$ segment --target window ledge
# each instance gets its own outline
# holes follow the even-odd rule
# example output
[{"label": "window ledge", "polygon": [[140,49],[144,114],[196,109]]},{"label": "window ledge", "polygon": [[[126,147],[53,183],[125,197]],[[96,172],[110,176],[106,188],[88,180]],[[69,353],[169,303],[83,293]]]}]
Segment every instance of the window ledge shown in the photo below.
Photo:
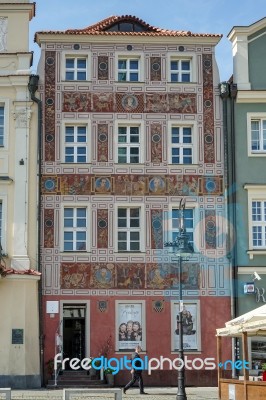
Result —
[{"label": "window ledge", "polygon": [[[143,84],[146,82],[142,81],[114,81],[114,83],[119,84],[123,83],[126,84]],[[127,94],[126,92],[125,94]]]},{"label": "window ledge", "polygon": [[167,81],[167,84],[175,84],[173,85],[178,84],[182,84],[182,85],[186,84],[190,85],[193,84],[194,85],[198,83],[196,82],[191,82],[193,81],[187,82],[181,82],[171,81]]},{"label": "window ledge", "polygon": [[255,250],[247,250],[247,254],[248,254],[250,259],[252,260],[255,257],[253,256],[262,255],[266,255],[266,247],[265,249]]},{"label": "window ledge", "polygon": [[88,251],[78,251],[74,250],[76,251],[61,251],[60,254],[61,256],[74,255],[88,255],[92,252]]},{"label": "window ledge", "polygon": [[11,184],[13,181],[13,179],[8,176],[0,176],[0,180],[1,184]]},{"label": "window ledge", "polygon": [[90,83],[93,81],[89,80],[61,80],[61,82],[65,83],[63,82],[70,83],[77,82],[82,83],[82,82],[86,83]]},{"label": "window ledge", "polygon": [[146,254],[146,252],[144,251],[117,251],[113,253],[115,254],[119,254],[123,255],[128,254],[126,255],[134,254],[132,255],[139,254]]}]

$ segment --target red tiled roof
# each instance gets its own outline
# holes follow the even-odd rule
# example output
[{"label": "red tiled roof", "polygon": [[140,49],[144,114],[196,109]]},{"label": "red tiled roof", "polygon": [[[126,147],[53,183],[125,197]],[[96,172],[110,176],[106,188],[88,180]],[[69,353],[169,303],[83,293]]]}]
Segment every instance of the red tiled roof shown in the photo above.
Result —
[{"label": "red tiled roof", "polygon": [[37,271],[32,269],[24,270],[16,270],[12,268],[11,269],[7,268],[2,264],[0,264],[0,277],[4,277],[8,275],[14,275],[12,274],[19,275],[26,275],[41,276],[41,273]]},{"label": "red tiled roof", "polygon": [[[70,29],[63,31],[40,31],[35,34],[55,34],[78,35],[93,35],[116,36],[159,36],[200,37],[222,37],[222,34],[195,33],[189,31],[173,30],[169,30],[156,27],[152,26],[148,24],[144,21],[134,16],[128,15],[124,15],[120,16],[111,16],[83,29]],[[127,22],[136,23],[143,26],[142,27],[146,30],[139,32],[106,31],[114,25],[120,22]]]},{"label": "red tiled roof", "polygon": [[20,271],[12,269],[8,269],[7,271],[6,269],[6,274],[9,275],[13,274],[18,275],[26,275],[41,276],[41,273],[35,270],[32,270],[32,269]]}]

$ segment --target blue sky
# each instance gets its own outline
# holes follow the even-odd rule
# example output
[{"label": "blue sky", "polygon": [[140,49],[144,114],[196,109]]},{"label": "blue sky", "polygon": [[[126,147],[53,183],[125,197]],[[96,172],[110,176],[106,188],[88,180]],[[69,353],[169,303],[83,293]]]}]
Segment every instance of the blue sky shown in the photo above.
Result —
[{"label": "blue sky", "polygon": [[189,30],[195,33],[214,33],[223,34],[223,38],[216,48],[216,56],[220,73],[220,81],[229,79],[232,73],[232,57],[231,42],[227,39],[227,35],[233,26],[249,25],[266,16],[265,0],[170,0],[56,0],[36,0],[36,16],[30,24],[30,49],[35,52],[33,70],[37,70],[37,64],[40,52],[38,46],[33,43],[34,32],[44,30],[63,30],[71,28],[83,28],[112,15],[135,15],[151,25],[167,29],[182,30]]}]

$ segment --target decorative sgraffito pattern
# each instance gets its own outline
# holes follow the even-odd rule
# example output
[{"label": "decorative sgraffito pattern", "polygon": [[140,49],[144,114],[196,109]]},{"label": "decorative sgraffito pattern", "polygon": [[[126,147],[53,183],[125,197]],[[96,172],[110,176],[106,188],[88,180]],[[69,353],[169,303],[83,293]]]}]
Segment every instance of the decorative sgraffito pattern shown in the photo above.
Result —
[{"label": "decorative sgraffito pattern", "polygon": [[61,265],[61,287],[65,289],[82,289],[87,288],[89,287],[90,279],[90,265],[88,264],[82,263],[84,264],[78,264],[64,263],[62,264]]},{"label": "decorative sgraffito pattern", "polygon": [[94,112],[112,112],[112,111],[114,108],[114,97],[112,93],[93,93],[92,98],[92,108]]},{"label": "decorative sgraffito pattern", "polygon": [[147,288],[150,289],[164,289],[171,288],[172,286],[173,279],[171,271],[171,265],[169,264],[148,264],[147,267]]},{"label": "decorative sgraffito pattern", "polygon": [[86,195],[91,194],[91,177],[88,175],[76,175],[72,174],[74,175],[61,175],[60,178],[60,194],[65,195]]},{"label": "decorative sgraffito pattern", "polygon": [[69,93],[64,93],[63,102],[63,111],[66,112],[74,112],[72,111],[79,112],[88,112],[92,111],[91,108],[91,94],[89,93],[71,92]]},{"label": "decorative sgraffito pattern", "polygon": [[[162,264],[152,263],[145,264],[135,263],[75,263],[61,263],[61,289],[88,289],[92,288],[97,289],[105,288],[136,289],[170,289],[178,287],[179,283],[178,265],[166,263]],[[182,268],[183,269],[181,279],[184,290],[196,290],[200,288],[200,268],[198,263],[188,263],[184,262]]]},{"label": "decorative sgraffito pattern", "polygon": [[91,266],[91,272],[90,287],[93,288],[110,288],[114,287],[115,283],[115,265],[111,263],[92,263]]},{"label": "decorative sgraffito pattern", "polygon": [[161,57],[151,57],[150,60],[150,77],[151,81],[161,81]]},{"label": "decorative sgraffito pattern", "polygon": [[57,176],[45,176],[45,178],[42,177],[42,192],[53,194],[59,193],[58,192],[58,180]]},{"label": "decorative sgraffito pattern", "polygon": [[223,179],[222,179],[219,177],[202,177],[202,193],[205,194],[215,195],[219,195],[223,194]]},{"label": "decorative sgraffito pattern", "polygon": [[44,217],[43,215],[44,221],[44,248],[53,248],[54,246],[54,210],[52,209],[44,209]]},{"label": "decorative sgraffito pattern", "polygon": [[116,264],[117,286],[117,288],[132,289],[143,289],[145,286],[145,268],[146,267],[141,264]]},{"label": "decorative sgraffito pattern", "polygon": [[106,177],[97,177],[97,176],[94,178],[92,178],[92,185],[94,193],[100,194],[104,194],[111,193],[112,187],[112,180],[110,176]]},{"label": "decorative sgraffito pattern", "polygon": [[146,180],[144,176],[128,175],[116,175],[114,179],[115,179],[115,193],[117,194],[130,195],[144,195],[146,191],[147,183],[146,185]]},{"label": "decorative sgraffito pattern", "polygon": [[62,110],[64,112],[112,112],[141,113],[145,112],[150,113],[155,113],[159,112],[166,113],[197,113],[196,98],[196,94],[172,93],[147,93],[143,94],[129,93],[126,94],[122,93],[96,93],[64,92]]},{"label": "decorative sgraffito pattern", "polygon": [[213,89],[213,77],[212,58],[212,54],[204,54],[203,57],[203,107],[204,139],[204,163],[215,163],[215,152],[214,129],[214,122]]},{"label": "decorative sgraffito pattern", "polygon": [[155,112],[169,113],[167,112],[176,113],[197,113],[196,106],[196,94],[164,94],[152,93],[150,94],[146,94],[146,103],[145,112],[151,112],[151,113]]},{"label": "decorative sgraffito pattern", "polygon": [[97,210],[97,247],[100,248],[108,248],[108,210],[100,209],[101,210]]},{"label": "decorative sgraffito pattern", "polygon": [[163,220],[163,212],[160,210],[151,210],[151,243],[152,243],[151,247],[154,249],[162,249],[163,247],[163,228],[162,224]]},{"label": "decorative sgraffito pattern", "polygon": [[199,191],[199,178],[198,176],[188,175],[177,175],[175,176],[170,176],[168,179],[168,189],[169,195],[183,195],[181,196],[190,195],[198,195]]},{"label": "decorative sgraffito pattern", "polygon": [[98,162],[107,162],[108,160],[108,125],[106,124],[98,124],[97,139],[97,156]]},{"label": "decorative sgraffito pattern", "polygon": [[166,193],[166,180],[165,176],[151,176],[153,177],[149,177],[149,193],[155,195],[161,195]]},{"label": "decorative sgraffito pattern", "polygon": [[216,249],[216,215],[214,210],[206,210],[205,213],[205,235],[206,249]]},{"label": "decorative sgraffito pattern", "polygon": [[132,112],[143,113],[144,111],[144,98],[142,94],[141,95],[137,94],[122,94],[118,93],[116,94],[117,112]]},{"label": "decorative sgraffito pattern", "polygon": [[162,125],[158,123],[153,123],[151,126],[151,161],[155,163],[161,163],[162,161]]},{"label": "decorative sgraffito pattern", "polygon": [[122,175],[94,176],[86,174],[74,174],[72,175],[48,175],[42,177],[42,188],[43,194],[74,195],[106,194],[119,195],[136,195],[140,196],[149,195],[164,195],[179,196],[202,195],[223,195],[223,178],[218,176],[209,177],[194,175],[158,175],[154,176],[126,174]]},{"label": "decorative sgraffito pattern", "polygon": [[55,52],[46,51],[45,56],[45,114],[44,118],[45,128],[44,157],[44,161],[55,161],[55,73],[56,69]]},{"label": "decorative sgraffito pattern", "polygon": [[[191,263],[183,262],[182,265],[182,273],[181,278],[182,288],[185,290],[195,290],[199,289],[201,285],[200,278],[200,269],[198,264],[196,263]],[[172,287],[173,288],[178,288],[179,290],[179,265],[177,264],[171,264]]]},{"label": "decorative sgraffito pattern", "polygon": [[98,59],[98,80],[108,80],[109,71],[108,56],[99,56]]}]

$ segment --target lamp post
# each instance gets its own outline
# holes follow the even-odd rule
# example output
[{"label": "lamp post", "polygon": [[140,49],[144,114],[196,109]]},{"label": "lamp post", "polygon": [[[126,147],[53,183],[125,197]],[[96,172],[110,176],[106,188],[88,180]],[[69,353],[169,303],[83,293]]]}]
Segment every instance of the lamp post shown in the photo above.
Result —
[{"label": "lamp post", "polygon": [[178,322],[179,340],[179,357],[182,361],[182,365],[178,372],[178,389],[176,399],[179,400],[187,400],[185,388],[185,374],[184,359],[183,336],[183,325],[182,316],[183,308],[182,285],[182,264],[183,258],[189,256],[194,252],[193,247],[189,242],[189,236],[186,232],[184,221],[184,217],[185,201],[181,199],[179,208],[180,212],[179,221],[179,232],[176,238],[173,242],[167,242],[163,245],[166,247],[172,247],[179,260],[178,266],[179,268],[178,275],[179,273],[179,318]]}]

